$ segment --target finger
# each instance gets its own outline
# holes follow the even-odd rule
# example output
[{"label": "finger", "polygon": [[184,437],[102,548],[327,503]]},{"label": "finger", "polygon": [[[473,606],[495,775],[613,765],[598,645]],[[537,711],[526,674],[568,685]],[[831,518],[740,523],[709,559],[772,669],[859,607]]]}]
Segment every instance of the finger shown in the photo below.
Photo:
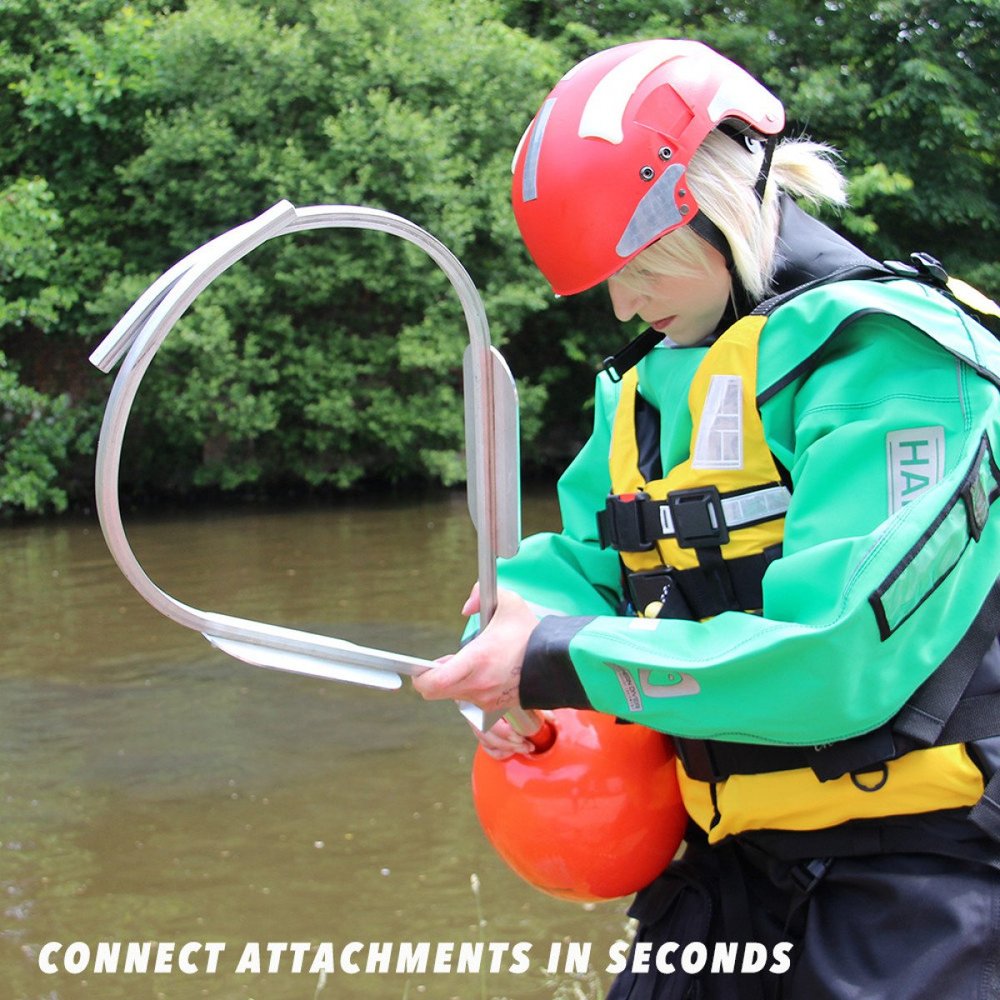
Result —
[{"label": "finger", "polygon": [[486,751],[496,751],[508,753],[525,753],[530,752],[532,746],[528,742],[520,739],[504,740],[491,739],[480,737],[479,742]]},{"label": "finger", "polygon": [[440,658],[438,665],[414,677],[413,684],[417,691],[426,699],[456,698],[461,696],[460,691],[452,691],[451,689],[461,684],[472,672],[473,664],[468,662],[472,657],[463,656],[461,652]]},{"label": "finger", "polygon": [[478,740],[486,752],[492,756],[502,755],[496,759],[502,759],[514,754],[525,754],[533,752],[534,748],[529,741],[515,732],[506,720],[500,720],[489,730],[484,732],[472,727]]},{"label": "finger", "polygon": [[480,590],[478,580],[473,586],[467,599],[460,612],[465,616],[469,616],[480,611]]},{"label": "finger", "polygon": [[480,742],[493,746],[510,745],[523,741],[522,737],[517,733],[506,719],[502,718],[487,730],[480,730],[473,726],[476,735]]}]

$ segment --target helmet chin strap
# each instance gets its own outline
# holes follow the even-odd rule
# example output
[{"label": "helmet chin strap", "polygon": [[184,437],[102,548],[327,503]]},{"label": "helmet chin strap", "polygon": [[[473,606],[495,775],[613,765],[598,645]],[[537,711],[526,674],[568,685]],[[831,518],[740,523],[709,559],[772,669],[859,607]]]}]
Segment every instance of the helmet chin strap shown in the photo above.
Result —
[{"label": "helmet chin strap", "polygon": [[754,186],[754,191],[759,204],[762,204],[767,181],[769,175],[774,152],[779,138],[778,134],[763,137],[741,122],[725,121],[716,126],[718,131],[739,144],[752,154],[763,149],[763,157]]},{"label": "helmet chin strap", "polygon": [[734,272],[734,260],[729,243],[722,231],[703,211],[699,210],[688,223],[691,230],[721,254],[725,261],[726,268],[732,273]]},{"label": "helmet chin strap", "polygon": [[[752,154],[763,148],[763,156],[754,185],[754,192],[759,205],[762,205],[778,136],[774,135],[762,139],[751,133],[727,123],[723,123],[718,126],[719,131],[744,147]],[[736,278],[732,252],[727,239],[717,225],[702,211],[698,211],[688,224],[694,232],[721,253],[731,274]]]},{"label": "helmet chin strap", "polygon": [[[732,321],[750,310],[756,304],[746,290],[735,265],[730,245],[722,231],[704,212],[699,211],[688,224],[696,234],[721,253],[732,280],[731,306],[726,315]],[[752,153],[759,151],[763,146],[763,156],[754,187],[754,191],[758,204],[762,205],[778,136],[773,135],[763,139],[737,127],[724,123],[717,127],[721,132],[738,143]]]},{"label": "helmet chin strap", "polygon": [[754,190],[759,204],[762,204],[775,149],[777,144],[778,136],[774,135],[768,137],[764,143],[764,155],[755,185]]}]

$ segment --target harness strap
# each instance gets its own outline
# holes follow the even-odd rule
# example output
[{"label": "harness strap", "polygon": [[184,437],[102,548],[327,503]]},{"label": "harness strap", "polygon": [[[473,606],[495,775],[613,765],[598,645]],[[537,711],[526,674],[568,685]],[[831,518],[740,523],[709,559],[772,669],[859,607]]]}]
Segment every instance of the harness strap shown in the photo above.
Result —
[{"label": "harness strap", "polygon": [[[893,727],[896,732],[913,740],[919,745],[929,746],[938,743],[968,742],[987,736],[1000,735],[1000,724],[994,719],[994,732],[971,737],[957,731],[961,715],[951,724],[956,708],[971,679],[996,637],[1000,613],[1000,579],[991,589],[970,627],[941,666],[918,689],[893,722]],[[949,738],[943,738],[946,728],[950,728]]]},{"label": "harness strap", "polygon": [[954,809],[935,813],[909,816],[856,820],[835,827],[805,831],[756,830],[738,835],[737,840],[751,845],[782,861],[796,862],[818,857],[840,857],[906,853],[933,854],[987,865],[1000,871],[1000,843],[977,836],[978,828],[970,826],[968,809]]},{"label": "harness strap", "polygon": [[898,749],[889,726],[884,726],[871,732],[841,743],[822,746],[774,746],[736,743],[713,740],[693,740],[674,738],[675,750],[689,777],[704,782],[721,782],[734,775],[748,775],[811,768],[819,781],[835,780],[844,774],[870,769],[873,765],[898,756]]},{"label": "harness strap", "polygon": [[[719,559],[717,564],[709,563],[686,569],[666,567],[660,569],[627,573],[624,580],[632,610],[649,617],[701,620],[731,610],[759,609],[763,604],[762,582],[767,566],[781,555],[781,545],[773,545],[763,552],[731,560]],[[660,605],[650,613],[650,605]]]},{"label": "harness strap", "polygon": [[623,348],[613,355],[605,358],[601,366],[602,370],[607,372],[612,382],[620,382],[625,374],[633,368],[663,340],[664,335],[648,328],[641,333]]},{"label": "harness strap", "polygon": [[987,784],[983,795],[969,813],[969,819],[996,841],[1000,841],[1000,771],[996,771]]},{"label": "harness strap", "polygon": [[[703,782],[720,782],[734,775],[762,774],[810,767],[820,781],[834,780],[845,774],[865,770],[919,747],[893,733],[891,726],[884,726],[862,736],[824,747],[780,747],[706,740],[675,739],[676,751],[690,777]],[[933,746],[975,742],[1000,736],[1000,693],[975,696],[960,702]],[[995,789],[1000,801],[1000,784]]]},{"label": "harness strap", "polygon": [[791,496],[787,488],[778,482],[758,488],[723,494],[714,486],[670,491],[663,500],[654,500],[644,491],[608,496],[604,510],[597,513],[600,547],[630,552],[651,550],[658,540],[675,538],[679,546],[686,548],[716,547],[728,543],[730,531],[782,518],[789,507]]},{"label": "harness strap", "polygon": [[723,562],[721,568],[726,572],[734,603],[726,603],[717,579],[719,570],[711,571],[702,566],[684,572],[681,578],[681,586],[696,613],[699,620],[716,615],[726,610],[760,609],[763,604],[762,580],[767,567],[781,556],[782,548],[780,544],[769,547],[761,553]]},{"label": "harness strap", "polygon": [[943,729],[937,741],[940,745],[975,742],[1000,735],[1000,697],[996,694],[983,694],[961,700]]}]

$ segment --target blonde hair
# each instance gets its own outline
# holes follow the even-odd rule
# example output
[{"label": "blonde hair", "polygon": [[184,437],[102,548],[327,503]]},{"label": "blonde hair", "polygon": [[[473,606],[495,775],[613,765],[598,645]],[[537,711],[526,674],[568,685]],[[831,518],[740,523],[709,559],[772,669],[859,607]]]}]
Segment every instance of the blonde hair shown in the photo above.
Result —
[{"label": "blonde hair", "polygon": [[[687,167],[687,181],[702,213],[718,227],[729,244],[736,273],[754,301],[767,297],[775,266],[779,218],[778,195],[784,192],[815,204],[846,205],[846,181],[834,161],[836,154],[831,147],[804,139],[785,139],[776,146],[762,204],[754,190],[764,153],[763,147],[751,153],[744,144],[717,130],[708,135]],[[641,292],[644,279],[649,273],[691,278],[707,270],[707,243],[689,226],[682,226],[645,249],[615,276],[628,287]]]}]

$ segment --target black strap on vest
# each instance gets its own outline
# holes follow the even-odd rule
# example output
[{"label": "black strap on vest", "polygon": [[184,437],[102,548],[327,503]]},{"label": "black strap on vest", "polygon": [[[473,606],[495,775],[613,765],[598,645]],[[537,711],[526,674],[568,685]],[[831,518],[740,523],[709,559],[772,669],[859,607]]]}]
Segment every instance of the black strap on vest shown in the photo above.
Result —
[{"label": "black strap on vest", "polygon": [[[1000,581],[995,583],[968,631],[927,681],[919,688],[894,721],[860,737],[816,747],[776,747],[726,742],[676,739],[677,752],[690,777],[707,782],[719,782],[735,774],[752,774],[811,767],[821,781],[878,769],[880,765],[911,750],[958,743],[971,743],[1000,735],[1000,694],[988,694],[962,699],[972,677],[996,639],[1000,612]],[[984,796],[969,817],[1000,841],[1000,777],[994,775],[988,782]]]},{"label": "black strap on vest", "polygon": [[683,570],[672,567],[625,573],[626,592],[633,612],[645,612],[654,602],[660,605],[656,617],[697,621],[711,617],[728,610],[760,609],[763,603],[762,580],[768,565],[781,555],[781,544],[770,547],[761,553],[730,560],[704,561],[701,565]]},{"label": "black strap on vest", "polygon": [[761,850],[779,860],[788,862],[815,857],[874,856],[885,854],[932,854],[987,865],[1000,871],[1000,843],[976,836],[976,828],[970,828],[968,809],[957,808],[915,815],[855,820],[833,827],[811,830],[753,830],[737,835],[738,840]]},{"label": "black strap on vest", "polygon": [[[984,312],[978,305],[959,296],[949,285],[949,274],[941,262],[929,254],[920,252],[910,254],[909,263],[892,260],[885,262],[885,266],[896,276],[908,278],[930,284],[946,295],[953,303],[975,319],[996,337],[1000,337],[1000,318],[995,311]],[[990,303],[995,310],[995,303]]]},{"label": "black strap on vest", "polygon": [[988,782],[981,798],[969,813],[969,819],[995,840],[1000,841],[1000,771],[997,771]]},{"label": "black strap on vest", "polygon": [[641,333],[617,353],[604,359],[601,369],[607,372],[611,381],[617,383],[630,369],[634,367],[664,339],[664,335],[649,327]]},{"label": "black strap on vest", "polygon": [[601,548],[613,548],[619,551],[636,552],[652,550],[657,540],[669,537],[676,538],[678,546],[686,548],[718,547],[729,542],[729,533],[722,505],[722,496],[716,487],[671,490],[664,501],[655,501],[644,491],[608,496],[604,510],[596,514]]},{"label": "black strap on vest", "polygon": [[[632,610],[642,613],[654,602],[660,605],[656,617],[701,620],[728,610],[756,610],[762,607],[762,578],[769,564],[782,555],[780,543],[760,553],[732,560],[723,559],[720,547],[729,541],[729,529],[723,505],[723,496],[715,486],[672,490],[663,501],[654,500],[644,491],[608,496],[604,510],[596,514],[601,547],[628,552],[652,551],[658,539],[673,538],[680,547],[695,549],[700,565],[685,569],[667,566],[653,570],[624,573],[625,590]],[[760,521],[739,521],[733,528],[747,527]],[[761,519],[770,520],[784,513],[776,512]],[[776,483],[761,488],[772,489],[781,485]],[[725,495],[738,496],[748,491]]]},{"label": "black strap on vest", "polygon": [[993,731],[970,736],[958,730],[966,723],[970,728],[980,728],[984,720],[983,703],[977,699],[978,717],[971,709],[956,717],[956,709],[972,677],[996,637],[1000,620],[1000,580],[992,588],[968,630],[942,665],[921,686],[893,720],[893,730],[918,746],[928,746],[946,743],[968,742],[1000,734],[999,713],[992,723]]}]

